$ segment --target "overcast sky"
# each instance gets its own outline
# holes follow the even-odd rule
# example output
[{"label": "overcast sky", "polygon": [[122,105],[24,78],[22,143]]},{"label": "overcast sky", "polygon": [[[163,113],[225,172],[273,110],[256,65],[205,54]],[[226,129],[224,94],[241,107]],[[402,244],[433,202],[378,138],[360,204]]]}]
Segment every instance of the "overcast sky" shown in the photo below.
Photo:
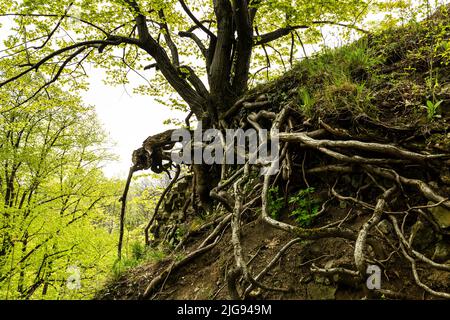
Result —
[{"label": "overcast sky", "polygon": [[89,91],[81,93],[83,100],[87,103],[95,106],[98,116],[103,125],[105,130],[109,133],[110,139],[115,145],[112,151],[119,156],[118,161],[107,163],[104,169],[105,174],[110,177],[116,176],[125,177],[128,173],[128,169],[131,164],[131,156],[133,151],[141,146],[143,141],[149,136],[171,128],[163,124],[163,121],[169,118],[175,118],[184,119],[186,115],[182,112],[170,110],[154,101],[152,97],[133,94],[132,89],[136,85],[137,79],[130,78],[131,84],[125,88],[120,86],[115,87],[103,84],[103,80],[107,77],[101,69],[88,68],[90,87]]}]

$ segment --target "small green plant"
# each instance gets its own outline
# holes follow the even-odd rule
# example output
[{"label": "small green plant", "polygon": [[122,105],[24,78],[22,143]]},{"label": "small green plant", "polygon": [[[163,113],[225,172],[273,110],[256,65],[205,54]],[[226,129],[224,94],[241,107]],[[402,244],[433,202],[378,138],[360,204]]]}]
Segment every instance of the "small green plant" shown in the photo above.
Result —
[{"label": "small green plant", "polygon": [[145,254],[145,250],[146,252],[144,245],[140,242],[136,241],[132,243],[131,248],[132,259],[138,261],[144,258]]},{"label": "small green plant", "polygon": [[180,225],[176,230],[175,234],[175,238],[177,242],[181,241],[186,234],[188,229],[186,225]]},{"label": "small green plant", "polygon": [[281,209],[284,207],[284,201],[283,197],[279,197],[279,190],[278,186],[274,186],[276,187],[271,187],[268,191],[268,209],[270,216],[274,219],[278,219],[280,214]]},{"label": "small green plant", "polygon": [[157,262],[163,260],[166,256],[166,251],[162,248],[148,248],[140,242],[136,241],[131,244],[131,251],[129,255],[124,257],[120,260],[116,260],[112,268],[112,274],[113,278],[117,279],[121,277],[123,273],[130,269],[135,267],[145,262]]},{"label": "small green plant", "polygon": [[320,205],[313,199],[312,195],[315,190],[311,187],[301,190],[294,196],[289,199],[289,203],[295,205],[295,208],[290,215],[290,216],[294,217],[296,222],[302,227],[306,227],[310,226],[317,214],[319,210]]},{"label": "small green plant", "polygon": [[427,100],[426,105],[427,112],[427,116],[428,120],[432,120],[436,115],[437,110],[443,101],[444,100],[440,100],[436,102],[435,103],[429,100]]},{"label": "small green plant", "polygon": [[306,115],[310,115],[312,111],[313,106],[315,101],[314,100],[311,96],[307,89],[302,87],[298,91],[299,98],[301,101],[301,107],[303,111]]},{"label": "small green plant", "polygon": [[371,54],[367,48],[367,45],[364,43],[357,43],[356,45],[352,45],[347,48],[341,49],[343,52],[345,60],[350,72],[353,70],[359,70],[368,69],[379,63],[379,58],[376,58],[376,56]]},{"label": "small green plant", "polygon": [[120,260],[116,260],[112,268],[112,275],[114,279],[118,279],[121,278],[125,271],[137,266],[139,263],[139,261],[134,259],[124,258]]}]

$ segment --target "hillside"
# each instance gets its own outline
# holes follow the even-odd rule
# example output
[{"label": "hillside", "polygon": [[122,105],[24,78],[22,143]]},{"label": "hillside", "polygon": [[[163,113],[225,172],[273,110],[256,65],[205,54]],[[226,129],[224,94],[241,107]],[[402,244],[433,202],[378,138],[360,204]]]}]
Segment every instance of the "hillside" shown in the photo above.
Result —
[{"label": "hillside", "polygon": [[[450,49],[448,41],[450,35],[448,15],[438,12],[428,20],[366,36],[348,46],[326,51],[303,60],[280,78],[252,89],[227,112],[223,119],[229,129],[259,127],[280,130],[281,152],[281,170],[277,176],[262,178],[253,167],[248,172],[237,166],[227,167],[227,179],[211,192],[218,201],[212,213],[201,212],[189,206],[193,180],[190,172],[170,189],[150,230],[154,237],[149,248],[136,247],[132,259],[139,260],[141,265],[119,273],[96,297],[100,299],[227,299],[231,298],[264,299],[427,299],[450,298],[450,132]],[[371,265],[381,269],[381,288],[368,288],[366,282]]]}]

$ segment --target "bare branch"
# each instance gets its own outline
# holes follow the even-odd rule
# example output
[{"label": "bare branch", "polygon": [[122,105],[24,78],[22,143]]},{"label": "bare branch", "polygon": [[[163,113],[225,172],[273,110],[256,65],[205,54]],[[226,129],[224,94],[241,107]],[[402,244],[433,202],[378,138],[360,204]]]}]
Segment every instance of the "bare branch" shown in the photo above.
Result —
[{"label": "bare branch", "polygon": [[179,66],[180,62],[179,61],[179,57],[178,50],[170,35],[169,27],[168,26],[166,22],[166,18],[163,10],[159,10],[159,15],[163,22],[160,25],[164,31],[163,33],[165,41],[169,48],[171,52],[172,59],[172,63],[176,66]]},{"label": "bare branch", "polygon": [[149,233],[151,227],[158,213],[160,207],[167,193],[171,190],[173,186],[178,180],[179,174],[180,176],[181,169],[179,165],[176,165],[176,172],[174,177],[169,184],[165,189],[160,197],[156,206],[155,207],[154,213],[146,226],[144,231],[145,235],[145,242],[148,246],[150,244],[150,240]]},{"label": "bare branch", "polygon": [[216,37],[213,33],[200,22],[191,11],[186,4],[184,0],[179,0],[179,2],[186,13],[192,20],[196,25],[199,28],[203,31],[213,39],[217,38]]},{"label": "bare branch", "polygon": [[196,44],[202,53],[202,54],[207,60],[208,55],[208,52],[206,48],[203,44],[202,42],[195,33],[186,31],[181,31],[178,33],[180,37],[184,37],[191,38]]},{"label": "bare branch", "polygon": [[[200,21],[201,25],[205,24],[203,23],[207,23],[211,24],[215,22],[215,20],[205,19]],[[200,27],[198,26],[200,25],[195,25],[191,27],[186,31],[189,32],[193,32]]]},{"label": "bare branch", "polygon": [[337,22],[325,20],[321,21],[314,21],[309,25],[298,25],[283,27],[268,33],[262,35],[256,39],[253,44],[255,46],[261,45],[273,41],[290,34],[292,31],[300,29],[307,29],[314,25],[321,25],[326,24],[340,26],[356,30],[369,35],[368,31],[358,27],[353,24],[348,24]]},{"label": "bare branch", "polygon": [[201,116],[203,114],[203,110],[205,103],[205,99],[200,92],[198,92],[190,86],[186,79],[180,77],[178,66],[174,65],[164,49],[150,34],[147,24],[147,18],[142,14],[138,5],[135,0],[125,0],[133,14],[135,14],[135,18],[139,39],[137,45],[156,60],[157,66],[169,83],[175,90],[189,105],[197,116]]},{"label": "bare branch", "polygon": [[299,25],[295,26],[291,26],[280,28],[276,30],[262,35],[257,37],[253,43],[253,46],[263,45],[278,39],[282,37],[290,34],[293,30],[300,29],[306,29],[310,27],[311,26],[305,25]]},{"label": "bare branch", "polygon": [[83,47],[93,47],[113,45],[118,45],[122,43],[126,43],[137,44],[137,39],[115,36],[113,36],[109,39],[105,40],[92,40],[80,42],[64,48],[55,51],[45,57],[27,69],[16,75],[0,83],[0,88],[7,84],[16,80],[28,73],[34,70],[38,70],[40,66],[44,64],[48,61],[57,56],[66,52]]},{"label": "bare branch", "polygon": [[187,69],[188,73],[187,79],[192,85],[199,94],[205,98],[209,97],[209,93],[208,91],[203,83],[190,66],[184,66],[184,65],[180,67],[186,69]]}]

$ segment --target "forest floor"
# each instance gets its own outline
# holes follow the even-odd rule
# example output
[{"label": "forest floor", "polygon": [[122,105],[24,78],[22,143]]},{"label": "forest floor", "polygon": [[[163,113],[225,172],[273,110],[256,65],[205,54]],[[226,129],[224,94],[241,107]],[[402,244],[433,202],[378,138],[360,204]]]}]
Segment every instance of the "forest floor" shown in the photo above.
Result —
[{"label": "forest floor", "polygon": [[[353,263],[353,247],[349,240],[331,238],[313,241],[303,241],[292,246],[274,266],[268,274],[267,286],[277,288],[288,288],[289,292],[254,290],[248,298],[253,299],[360,299],[367,296],[365,284],[353,282],[351,278],[343,279],[341,275],[325,276],[310,271],[311,263],[328,268],[336,266],[350,267]],[[226,280],[227,271],[234,262],[230,234],[225,234],[218,245],[180,270],[175,271],[169,275],[161,288],[153,295],[152,299],[229,299]],[[273,228],[258,219],[248,223],[242,228],[244,236],[242,240],[244,250],[251,269],[257,272],[265,268],[281,248],[292,239],[291,235]],[[157,275],[172,262],[172,259],[165,259],[159,262],[143,265],[128,271],[102,291],[102,299],[138,299],[145,290],[151,279]],[[410,274],[410,269],[401,258],[389,260],[389,271],[383,275],[381,284],[383,288],[394,291],[408,299],[434,298],[415,285]],[[450,289],[450,277],[448,272],[430,269],[422,269],[421,273],[424,280],[435,284],[435,289],[446,290]],[[325,225],[333,221],[344,219],[348,210],[338,208],[327,212],[327,216],[315,222],[319,225]],[[364,223],[364,219],[356,217],[351,221],[345,221],[356,230]],[[203,239],[193,239],[187,251],[196,247]],[[383,298],[380,294],[372,298]]]},{"label": "forest floor", "polygon": [[[372,243],[364,248],[365,261],[382,267],[381,290],[370,290],[354,269],[358,267],[357,246],[351,237],[332,236],[302,237],[273,226],[261,217],[261,200],[250,195],[255,190],[259,191],[263,183],[260,178],[256,178],[246,194],[249,205],[241,212],[240,243],[243,258],[249,271],[261,282],[260,288],[251,288],[245,277],[236,279],[243,298],[250,299],[351,299],[374,298],[426,299],[445,298],[450,290],[450,209],[447,202],[450,192],[450,72],[448,42],[450,31],[435,33],[443,23],[448,25],[448,17],[437,14],[429,20],[364,37],[351,45],[323,52],[300,63],[277,80],[258,86],[242,99],[245,103],[228,115],[228,127],[242,127],[242,119],[252,119],[258,109],[263,127],[270,127],[272,118],[263,119],[266,113],[280,114],[286,106],[291,110],[286,132],[305,132],[318,141],[327,141],[310,149],[301,147],[289,148],[282,176],[269,190],[268,207],[276,220],[291,225],[302,223],[301,235],[306,230],[328,229],[336,226],[357,234],[360,239],[367,230]],[[229,278],[236,259],[236,242],[227,223],[221,231],[221,237],[208,249],[176,268],[170,267],[199,248],[209,234],[215,230],[216,223],[183,237],[183,245],[163,258],[126,271],[104,288],[97,297],[103,299],[137,299],[143,297],[155,299],[226,299],[230,297]],[[398,194],[389,201],[383,215],[371,225],[372,214],[383,194],[396,182]],[[373,144],[395,146],[428,160],[415,161],[408,153],[398,154],[394,151],[376,149]],[[181,223],[186,226],[198,221],[193,210],[188,210],[187,219]],[[225,215],[223,208],[204,220],[207,224]],[[357,145],[355,153],[343,142],[360,141],[364,146]],[[148,292],[149,284],[159,276],[158,285]],[[323,154],[321,146],[337,152]],[[163,226],[167,220],[160,220],[158,225]],[[337,146],[329,141],[339,141]]]}]

